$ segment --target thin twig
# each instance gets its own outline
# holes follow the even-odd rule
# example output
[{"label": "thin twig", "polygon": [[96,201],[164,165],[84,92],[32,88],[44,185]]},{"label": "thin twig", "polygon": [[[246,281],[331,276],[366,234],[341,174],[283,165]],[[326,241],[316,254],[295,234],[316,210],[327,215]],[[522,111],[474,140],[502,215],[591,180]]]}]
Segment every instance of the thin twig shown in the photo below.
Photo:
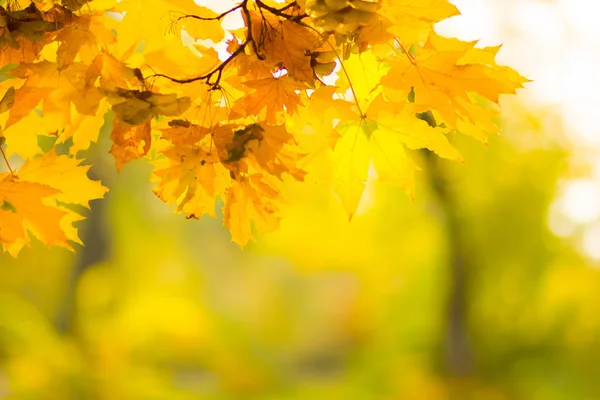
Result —
[{"label": "thin twig", "polygon": [[[248,29],[247,39],[224,61],[215,68],[206,74],[195,77],[183,79],[174,78],[165,74],[156,73],[147,78],[154,78],[161,77],[176,83],[185,84],[203,80],[214,89],[218,88],[221,77],[226,66],[245,50],[246,47],[251,41],[256,48],[256,46],[252,37],[251,29]],[[238,9],[242,9],[242,10],[249,20],[249,13],[247,9],[248,0],[244,0],[238,5],[227,11],[226,11],[218,16],[210,18],[210,20],[221,18],[230,13]],[[210,82],[212,78],[216,73],[217,77],[214,82]],[[198,17],[198,19],[204,19],[206,18]],[[251,27],[250,22],[247,27]]]},{"label": "thin twig", "polygon": [[218,21],[222,19],[229,14],[241,8],[243,3],[240,3],[240,4],[214,17],[204,17],[195,15],[187,14],[177,18],[176,22],[177,22],[182,19],[187,19],[187,18],[200,20],[207,21]]},{"label": "thin twig", "polygon": [[[185,84],[203,80],[214,89],[218,88],[221,77],[226,66],[245,50],[250,43],[256,56],[260,60],[264,60],[265,56],[260,53],[259,45],[253,36],[252,27],[252,21],[248,5],[249,0],[244,0],[238,5],[215,17],[203,17],[191,15],[186,15],[180,18],[192,18],[202,20],[218,20],[230,13],[240,8],[246,20],[247,37],[237,49],[224,61],[218,66],[206,74],[190,78],[182,79],[172,77],[165,74],[153,74],[147,78],[156,78],[161,77],[176,83]],[[264,3],[260,0],[255,0],[256,5],[260,11],[265,10],[278,17],[280,17],[298,24],[302,26],[308,26],[300,20],[308,16],[307,14],[292,15],[284,12],[293,7],[299,6],[296,1],[288,4],[281,8],[275,8]],[[216,74],[216,78],[213,83],[211,80]]]},{"label": "thin twig", "polygon": [[279,17],[296,22],[297,22],[304,18],[308,17],[308,14],[291,15],[284,12],[284,11],[297,5],[296,1],[293,2],[279,9],[273,7],[266,4],[261,0],[255,0],[256,5],[261,9],[267,10],[272,14]]},{"label": "thin twig", "polygon": [[257,43],[253,36],[252,25],[252,21],[250,13],[247,7],[245,7],[241,10],[244,14],[246,20],[247,28],[247,35],[246,42],[251,42],[253,50],[256,56],[259,60],[264,60],[264,56],[260,54]]},{"label": "thin twig", "polygon": [[[208,73],[201,76],[194,77],[185,79],[180,79],[174,78],[164,74],[159,73],[149,76],[149,78],[158,77],[162,77],[170,80],[173,82],[182,84],[191,83],[196,81],[205,80],[207,84],[213,86],[213,89],[217,87],[221,78],[224,68],[236,57],[243,52],[245,48],[248,44],[251,41],[247,39],[241,44],[239,48],[234,51],[230,56],[217,67]],[[210,82],[211,78],[217,73],[217,78],[214,83]]]},{"label": "thin twig", "polygon": [[9,162],[4,151],[0,145],[0,153],[1,153],[4,160],[10,172],[10,174],[14,176],[15,174],[11,167]]}]

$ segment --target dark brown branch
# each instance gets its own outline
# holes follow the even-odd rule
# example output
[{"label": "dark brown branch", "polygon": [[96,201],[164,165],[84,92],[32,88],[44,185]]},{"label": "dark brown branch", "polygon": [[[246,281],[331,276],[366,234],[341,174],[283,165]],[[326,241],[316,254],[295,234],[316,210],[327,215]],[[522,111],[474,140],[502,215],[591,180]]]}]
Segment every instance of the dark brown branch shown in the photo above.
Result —
[{"label": "dark brown branch", "polygon": [[205,17],[194,15],[185,15],[177,19],[179,22],[179,20],[188,18],[206,21],[218,21],[222,19],[229,14],[241,8],[243,3],[240,4],[214,17]]},{"label": "dark brown branch", "polygon": [[256,56],[259,60],[264,60],[264,56],[260,54],[257,43],[254,39],[252,29],[252,21],[251,16],[247,7],[243,7],[242,12],[243,12],[246,19],[247,29],[247,37],[246,42],[251,42],[253,50]]},{"label": "dark brown branch", "polygon": [[282,12],[290,8],[295,7],[299,7],[299,4],[298,6],[297,1],[294,1],[279,9],[278,11]]},{"label": "dark brown branch", "polygon": [[[203,80],[214,89],[217,89],[225,67],[244,51],[250,43],[256,56],[260,60],[264,60],[264,56],[260,53],[258,44],[253,36],[252,27],[252,21],[248,5],[249,0],[243,0],[240,4],[215,17],[203,17],[191,15],[186,15],[181,17],[177,21],[184,18],[192,18],[202,20],[219,20],[235,10],[241,9],[246,21],[247,36],[243,43],[224,61],[218,66],[208,73],[200,76],[183,79],[174,78],[164,74],[153,74],[147,78],[156,78],[161,77],[176,83],[185,84]],[[286,19],[301,25],[306,26],[301,20],[309,15],[306,14],[293,15],[285,13],[286,10],[298,6],[296,0],[279,9],[268,5],[259,0],[255,0],[256,5],[260,11],[265,10],[276,16]],[[216,74],[216,78],[212,83],[211,80]]]},{"label": "dark brown branch", "polygon": [[187,19],[194,19],[204,21],[219,21],[229,14],[241,8],[243,3],[242,3],[216,16],[212,17],[205,17],[197,15],[191,14],[185,14],[181,16],[176,18],[172,23],[174,25],[178,24],[181,21]]},{"label": "dark brown branch", "polygon": [[298,22],[305,18],[309,16],[305,14],[294,15],[285,13],[284,12],[290,8],[298,6],[296,1],[290,3],[283,7],[278,9],[273,7],[266,4],[261,0],[255,0],[256,5],[259,9],[263,9],[268,11],[272,14],[279,17],[295,22]]},{"label": "dark brown branch", "polygon": [[296,1],[290,3],[279,9],[268,5],[269,4],[265,4],[262,0],[254,0],[258,8],[264,9],[268,11],[274,15],[285,17],[292,17],[292,15],[284,13],[287,9],[298,6]]},{"label": "dark brown branch", "polygon": [[[150,76],[149,78],[156,77],[162,77],[170,80],[173,82],[183,84],[190,83],[202,80],[206,80],[206,84],[213,86],[213,89],[217,87],[221,77],[224,69],[231,61],[245,50],[245,48],[251,40],[248,38],[241,44],[239,48],[234,51],[230,56],[217,67],[210,72],[201,76],[194,77],[185,79],[179,79],[171,77],[167,75],[158,73]],[[217,73],[217,78],[214,83],[211,83],[211,78]]]}]

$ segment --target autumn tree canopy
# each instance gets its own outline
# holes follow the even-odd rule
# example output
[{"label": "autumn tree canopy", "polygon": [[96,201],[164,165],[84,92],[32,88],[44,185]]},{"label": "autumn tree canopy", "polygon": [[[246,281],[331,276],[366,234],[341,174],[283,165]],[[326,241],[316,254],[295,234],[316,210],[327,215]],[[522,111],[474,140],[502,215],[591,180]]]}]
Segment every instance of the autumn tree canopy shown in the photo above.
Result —
[{"label": "autumn tree canopy", "polygon": [[[301,0],[291,1],[243,0],[221,14],[188,0],[0,0],[0,147],[6,172],[0,173],[0,244],[15,257],[33,235],[46,244],[71,248],[71,242],[80,243],[74,223],[83,218],[78,210],[104,195],[108,189],[87,176],[89,165],[80,153],[96,143],[102,125],[111,123],[112,154],[118,170],[134,159],[145,158],[153,165],[154,194],[189,219],[215,214],[215,199],[222,199],[223,223],[230,229],[232,240],[243,245],[253,238],[253,230],[263,233],[278,228],[283,180],[303,181],[312,174],[323,177],[321,184],[331,184],[350,218],[356,211],[371,164],[379,177],[412,193],[418,164],[413,151],[426,148],[446,159],[462,160],[451,143],[453,135],[465,134],[484,142],[488,136],[498,134],[499,95],[512,94],[527,80],[509,67],[496,65],[495,57],[500,47],[477,47],[477,43],[442,37],[434,31],[434,23],[458,14],[458,10],[447,0]],[[37,142],[40,135],[55,139],[54,148],[44,153]],[[20,167],[12,166],[7,158],[16,153],[24,161]]]}]

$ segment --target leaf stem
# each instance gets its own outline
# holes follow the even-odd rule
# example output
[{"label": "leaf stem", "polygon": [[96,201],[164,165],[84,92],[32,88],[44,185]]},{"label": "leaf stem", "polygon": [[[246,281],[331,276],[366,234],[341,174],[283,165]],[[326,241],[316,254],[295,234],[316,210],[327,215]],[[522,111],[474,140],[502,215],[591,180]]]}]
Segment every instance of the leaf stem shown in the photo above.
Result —
[{"label": "leaf stem", "polygon": [[399,39],[396,38],[395,40],[396,42],[405,54],[409,60],[410,63],[414,65],[416,64],[416,60],[414,56],[405,48],[399,40]]},{"label": "leaf stem", "polygon": [[[348,84],[353,96],[354,103],[355,103],[361,117],[366,117],[361,108],[358,99],[357,95],[351,80],[348,72],[344,65],[342,59],[336,49],[328,41],[324,42],[329,46],[334,53],[338,61],[339,61],[340,67],[345,76],[348,81]],[[309,27],[311,29],[316,30],[315,28]]]},{"label": "leaf stem", "polygon": [[9,162],[4,151],[0,145],[0,153],[1,153],[4,160],[9,170],[11,175],[15,176],[15,174],[12,168],[11,167]]}]

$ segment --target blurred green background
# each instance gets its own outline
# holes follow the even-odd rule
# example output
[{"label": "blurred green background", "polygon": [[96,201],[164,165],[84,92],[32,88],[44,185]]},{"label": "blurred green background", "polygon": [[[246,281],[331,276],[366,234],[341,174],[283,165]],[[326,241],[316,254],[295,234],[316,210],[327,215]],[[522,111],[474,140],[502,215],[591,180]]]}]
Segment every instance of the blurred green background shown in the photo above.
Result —
[{"label": "blurred green background", "polygon": [[[87,222],[81,225],[85,248],[77,248],[77,254],[36,244],[15,259],[0,257],[0,397],[8,399],[590,399],[600,398],[599,368],[600,286],[598,264],[578,249],[578,228],[565,238],[550,231],[549,224],[568,224],[567,216],[553,211],[562,180],[586,171],[574,160],[552,110],[530,112],[514,101],[506,103],[507,117],[504,137],[492,139],[487,147],[468,138],[455,138],[467,164],[446,162],[422,153],[415,201],[401,191],[372,180],[359,213],[350,224],[329,188],[311,183],[287,187],[289,197],[295,199],[286,209],[281,229],[242,250],[231,242],[219,219],[187,220],[173,213],[150,192],[149,165],[137,161],[116,175],[111,164],[94,169],[112,190],[104,201],[94,202]],[[96,148],[102,154],[106,142]]]},{"label": "blurred green background", "polygon": [[218,219],[184,220],[153,196],[148,181],[150,167],[142,161],[131,163],[118,175],[106,154],[111,144],[102,142],[94,150],[100,159],[93,173],[112,189],[105,200],[93,202],[87,221],[80,225],[85,248],[78,247],[76,254],[36,243],[16,260],[0,254],[0,399],[94,399],[105,400],[214,399],[390,400],[394,399],[527,400],[600,399],[600,163],[600,133],[595,110],[600,83],[597,77],[600,62],[594,50],[600,43],[593,2],[586,0],[455,0],[465,16],[443,25],[446,32],[470,39],[481,38],[483,44],[505,43],[501,59],[535,81],[516,98],[504,101],[504,137],[491,139],[488,147],[464,137],[454,138],[467,163],[449,163],[422,152],[414,202],[399,190],[371,180],[358,213],[350,224],[329,188],[311,183],[286,187],[289,203],[281,229],[240,250]]}]

